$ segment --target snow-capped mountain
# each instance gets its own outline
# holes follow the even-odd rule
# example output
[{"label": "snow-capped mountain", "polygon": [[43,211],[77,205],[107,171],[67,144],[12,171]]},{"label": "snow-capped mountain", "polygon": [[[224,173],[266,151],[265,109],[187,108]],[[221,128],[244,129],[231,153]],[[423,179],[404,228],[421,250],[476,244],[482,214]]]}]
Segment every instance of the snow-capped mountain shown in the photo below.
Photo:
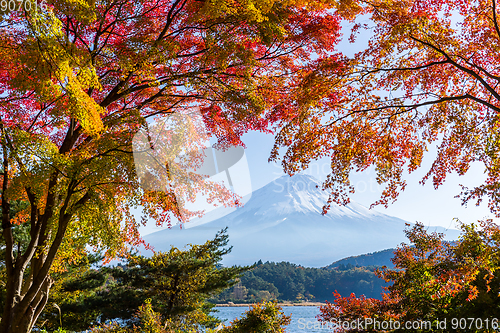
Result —
[{"label": "snow-capped mountain", "polygon": [[[287,261],[306,266],[321,267],[345,257],[395,247],[406,240],[404,232],[406,221],[371,210],[357,203],[352,203],[346,206],[332,206],[327,215],[321,216],[322,208],[328,198],[328,194],[322,191],[320,184],[315,178],[306,175],[282,176],[252,193],[251,199],[242,207],[236,209],[227,215],[217,218],[217,210],[198,221],[188,222],[182,230],[176,227],[159,231],[144,237],[157,251],[169,250],[171,245],[182,247],[189,243],[202,243],[214,237],[216,232],[227,226],[230,243],[233,247],[232,252],[225,257],[223,263],[227,265],[240,264],[252,264],[260,259],[264,261]],[[455,230],[446,230],[448,238],[456,238],[459,232]],[[445,232],[444,228],[432,227],[432,231]]]}]

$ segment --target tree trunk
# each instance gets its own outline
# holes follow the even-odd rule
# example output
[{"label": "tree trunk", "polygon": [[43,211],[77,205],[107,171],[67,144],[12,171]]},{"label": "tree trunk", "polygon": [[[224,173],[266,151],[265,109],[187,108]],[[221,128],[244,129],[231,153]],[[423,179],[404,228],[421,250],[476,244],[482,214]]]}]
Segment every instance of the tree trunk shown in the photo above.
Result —
[{"label": "tree trunk", "polygon": [[[52,214],[50,210],[46,208],[46,215],[41,217],[34,224],[32,221],[31,239],[26,251],[14,258],[13,246],[9,245],[8,238],[12,239],[12,230],[11,226],[3,229],[3,235],[7,239],[6,260],[7,281],[6,288],[7,293],[4,312],[0,322],[0,333],[30,333],[48,300],[50,289],[53,283],[49,273],[65,234],[74,211],[64,214],[68,206],[69,198],[60,210],[56,235],[52,237],[47,235],[53,234],[51,228],[45,228]],[[89,198],[88,192],[75,204],[74,208],[81,207]],[[29,264],[30,275],[26,276],[25,271]],[[35,248],[37,253],[35,256]]]},{"label": "tree trunk", "polygon": [[26,298],[29,294],[25,292],[25,293],[15,286],[15,282],[20,279],[19,275],[15,276],[10,275],[7,280],[7,297],[3,315],[0,324],[0,332],[5,333],[26,333],[31,332],[37,320],[48,300],[50,289],[53,283],[53,281],[48,275],[44,280],[35,296],[30,300]]}]

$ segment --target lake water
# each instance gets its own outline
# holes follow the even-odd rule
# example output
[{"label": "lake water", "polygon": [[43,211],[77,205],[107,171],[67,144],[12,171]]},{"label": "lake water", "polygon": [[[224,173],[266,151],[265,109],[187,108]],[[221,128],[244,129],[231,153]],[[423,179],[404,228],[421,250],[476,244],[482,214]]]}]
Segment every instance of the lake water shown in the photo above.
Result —
[{"label": "lake water", "polygon": [[[332,330],[327,328],[324,324],[323,328],[318,328],[319,323],[316,317],[320,312],[318,307],[314,306],[283,306],[282,311],[287,315],[292,315],[291,322],[286,328],[286,333],[298,333],[321,332],[323,333],[332,332]],[[219,319],[224,320],[224,324],[229,325],[230,322],[237,318],[241,317],[244,312],[250,308],[247,307],[215,307],[219,312],[215,314]],[[316,323],[316,329],[314,327]]]}]

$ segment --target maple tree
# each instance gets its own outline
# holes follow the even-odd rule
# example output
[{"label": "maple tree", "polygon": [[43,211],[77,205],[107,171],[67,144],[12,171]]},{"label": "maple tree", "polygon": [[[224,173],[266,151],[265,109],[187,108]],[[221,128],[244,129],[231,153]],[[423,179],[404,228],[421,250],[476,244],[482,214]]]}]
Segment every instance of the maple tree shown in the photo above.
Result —
[{"label": "maple tree", "polygon": [[[67,265],[84,256],[90,247],[105,250],[108,258],[125,253],[128,246],[140,245],[138,226],[150,217],[159,224],[168,223],[173,216],[185,220],[189,215],[180,213],[176,196],[170,191],[144,190],[135,172],[132,148],[134,134],[152,119],[182,112],[190,108],[199,108],[209,135],[216,136],[220,147],[242,144],[239,137],[248,130],[268,131],[278,119],[294,117],[289,111],[279,106],[300,85],[306,73],[318,67],[330,73],[335,72],[344,59],[333,49],[339,37],[339,19],[330,1],[285,0],[225,0],[221,1],[173,0],[139,1],[113,0],[84,1],[59,0],[32,3],[31,10],[24,6],[0,12],[0,130],[2,231],[6,288],[0,332],[29,332],[46,304],[52,282],[51,273],[63,271]],[[216,202],[232,204],[236,196],[207,181],[197,188],[185,190],[208,191]],[[27,243],[17,243],[12,230],[23,225],[30,235]],[[144,220],[136,220],[130,209],[140,206]],[[22,210],[12,210],[17,203],[24,203]]]},{"label": "maple tree", "polygon": [[[380,322],[400,322],[399,331],[412,331],[404,323],[429,322],[433,326],[421,331],[438,332],[449,332],[451,327],[458,332],[494,332],[498,323],[490,320],[497,314],[500,303],[499,288],[500,270],[500,259],[498,252],[500,237],[500,227],[487,219],[478,225],[461,225],[462,233],[459,240],[454,242],[443,242],[443,234],[428,233],[422,224],[417,224],[406,232],[411,244],[404,244],[395,251],[393,260],[394,269],[383,268],[376,273],[391,284],[381,300],[371,298],[351,296],[343,297],[339,294],[335,294],[336,300],[320,308],[320,320],[336,323],[358,321],[364,324],[366,319],[376,319]],[[363,328],[367,331],[372,332],[388,331],[371,324]],[[464,325],[464,318],[474,318],[482,321],[482,326],[476,323]],[[448,327],[440,327],[438,323],[446,320]],[[360,328],[350,327],[343,331],[356,331]]]},{"label": "maple tree", "polygon": [[[460,1],[444,0],[387,0],[339,1],[338,12],[352,27],[350,41],[355,41],[359,34],[368,38],[367,47],[353,56],[338,72],[330,73],[322,68],[309,72],[295,92],[297,104],[286,100],[281,108],[298,111],[295,118],[279,120],[280,129],[272,156],[273,161],[282,159],[286,172],[293,174],[307,167],[313,160],[325,157],[331,158],[331,170],[322,187],[332,194],[324,210],[328,210],[330,202],[345,204],[354,190],[350,180],[351,173],[374,167],[377,173],[377,181],[385,186],[380,199],[375,204],[389,205],[405,187],[405,172],[412,172],[420,166],[424,155],[431,143],[438,142],[438,151],[431,167],[421,182],[431,179],[436,188],[443,183],[449,173],[465,174],[473,162],[481,162],[485,167],[486,180],[474,187],[464,188],[460,194],[464,204],[471,201],[478,203],[487,198],[492,212],[500,213],[499,187],[500,181],[499,136],[500,86],[499,59],[500,32],[497,0]],[[286,154],[279,156],[283,147],[287,147]]]}]

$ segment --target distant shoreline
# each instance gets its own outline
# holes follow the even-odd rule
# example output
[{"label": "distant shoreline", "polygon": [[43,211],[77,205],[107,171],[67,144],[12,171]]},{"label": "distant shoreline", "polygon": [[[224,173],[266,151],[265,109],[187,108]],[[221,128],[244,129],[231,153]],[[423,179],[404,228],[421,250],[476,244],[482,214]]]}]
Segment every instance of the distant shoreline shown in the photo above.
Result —
[{"label": "distant shoreline", "polygon": [[[278,303],[279,306],[322,306],[326,304],[327,303],[317,302],[303,302],[301,303]],[[249,307],[253,305],[255,305],[255,303],[241,304],[229,303],[226,303],[222,304],[217,304],[214,306],[219,307]]]}]

